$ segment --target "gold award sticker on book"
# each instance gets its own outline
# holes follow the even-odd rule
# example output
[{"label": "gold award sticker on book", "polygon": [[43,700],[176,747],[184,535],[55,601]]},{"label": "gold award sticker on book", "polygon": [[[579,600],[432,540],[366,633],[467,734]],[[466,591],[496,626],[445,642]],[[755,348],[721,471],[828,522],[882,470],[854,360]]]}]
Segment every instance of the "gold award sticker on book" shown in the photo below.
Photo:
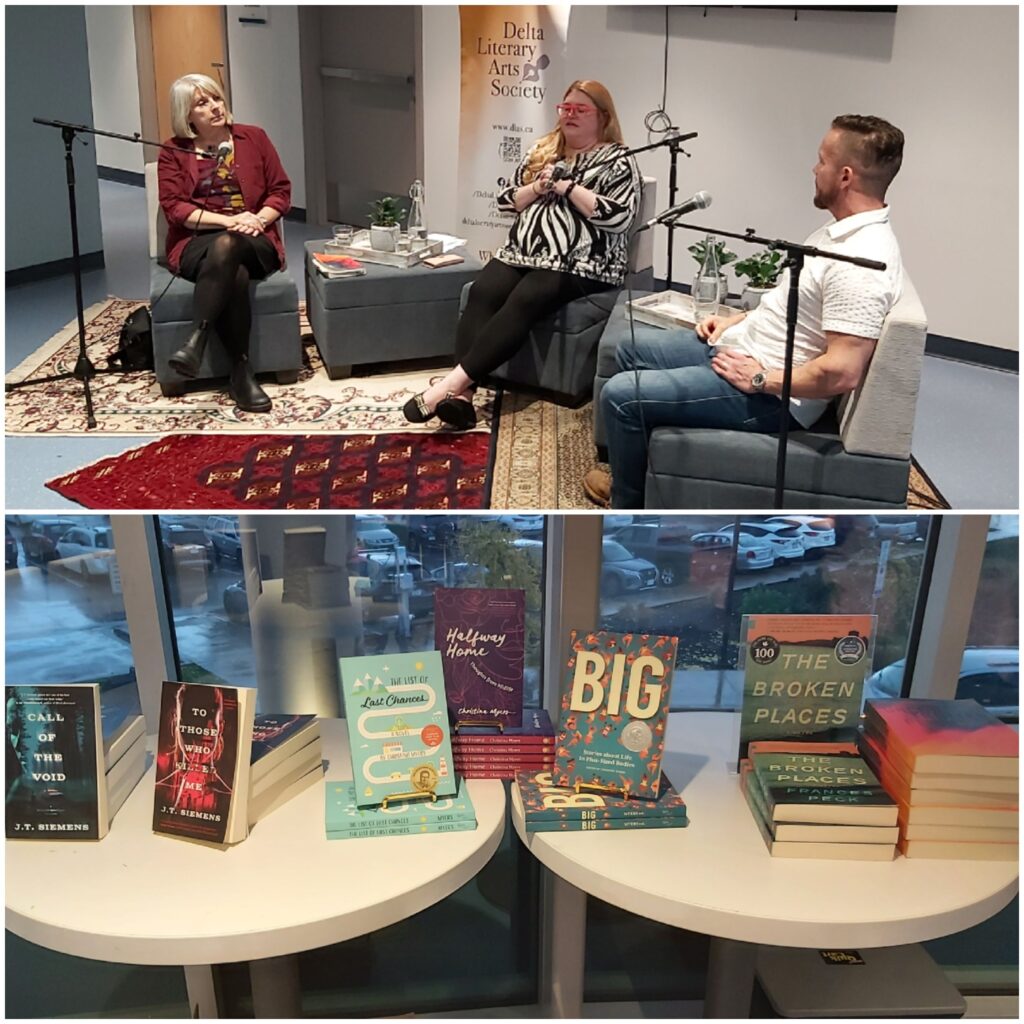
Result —
[{"label": "gold award sticker on book", "polygon": [[750,645],[750,654],[755,664],[762,666],[772,664],[779,656],[781,647],[778,640],[771,636],[766,635],[756,638]]},{"label": "gold award sticker on book", "polygon": [[653,742],[653,734],[650,728],[646,723],[639,721],[633,721],[624,727],[621,734],[621,743],[627,749],[633,752],[637,752],[649,748]]},{"label": "gold award sticker on book", "polygon": [[417,792],[431,792],[435,790],[439,779],[436,769],[431,764],[423,764],[413,768],[410,773],[410,781]]}]

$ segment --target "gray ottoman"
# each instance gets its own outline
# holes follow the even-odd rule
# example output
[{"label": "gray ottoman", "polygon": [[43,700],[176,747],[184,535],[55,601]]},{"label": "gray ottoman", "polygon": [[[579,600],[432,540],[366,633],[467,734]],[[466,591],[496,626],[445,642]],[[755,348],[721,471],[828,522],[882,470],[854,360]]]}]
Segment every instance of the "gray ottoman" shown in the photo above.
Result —
[{"label": "gray ottoman", "polygon": [[[297,286],[286,269],[250,285],[250,292],[253,314],[250,338],[250,360],[255,373],[275,373],[278,384],[294,383],[302,366],[302,348],[299,329]],[[184,393],[189,382],[170,368],[166,360],[188,340],[193,328],[192,319],[194,284],[181,278],[172,278],[170,271],[153,259],[151,263],[151,307],[155,373],[164,395],[170,397]],[[230,358],[215,331],[205,349],[198,379],[227,377],[231,369]]]},{"label": "gray ottoman", "polygon": [[482,264],[462,249],[463,263],[436,269],[420,266],[397,268],[367,263],[364,277],[326,279],[311,266],[311,253],[323,250],[324,241],[305,242],[307,311],[317,346],[331,378],[350,376],[352,366],[454,354],[460,292],[478,273]]}]

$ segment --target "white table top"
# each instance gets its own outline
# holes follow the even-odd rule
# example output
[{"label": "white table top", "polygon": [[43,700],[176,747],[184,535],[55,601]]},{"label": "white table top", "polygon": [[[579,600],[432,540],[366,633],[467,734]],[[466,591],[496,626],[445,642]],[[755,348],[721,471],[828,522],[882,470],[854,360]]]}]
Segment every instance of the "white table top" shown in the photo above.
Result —
[{"label": "white table top", "polygon": [[[157,965],[193,965],[250,960],[283,955],[343,941],[398,922],[443,899],[473,877],[488,861],[501,842],[505,816],[505,789],[499,780],[472,780],[468,783],[478,822],[476,831],[328,841],[325,836],[323,785],[314,785],[258,823],[245,841],[224,851],[151,833],[154,773],[152,765],[113,821],[109,834],[100,842],[6,842],[6,927],[23,938],[59,952],[112,962]],[[326,718],[321,722],[324,754],[331,761],[327,779],[352,778],[344,721]]]},{"label": "white table top", "polygon": [[734,768],[738,741],[739,715],[725,712],[681,712],[670,715],[664,770],[686,800],[691,824],[685,829],[526,834],[517,787],[512,787],[512,822],[536,858],[560,877],[595,897],[656,921],[726,939],[792,947],[885,946],[916,942],[958,932],[989,918],[1011,900],[1017,889],[1018,864],[1009,862],[938,861],[900,857],[892,862],[772,859],[740,791]]}]

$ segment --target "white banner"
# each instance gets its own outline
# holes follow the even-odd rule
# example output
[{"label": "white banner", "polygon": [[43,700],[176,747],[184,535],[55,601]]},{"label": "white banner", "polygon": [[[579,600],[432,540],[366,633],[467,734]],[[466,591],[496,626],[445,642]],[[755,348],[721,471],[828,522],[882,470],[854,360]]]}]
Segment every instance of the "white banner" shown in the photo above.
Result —
[{"label": "white banner", "polygon": [[554,127],[557,121],[555,107],[569,83],[564,72],[569,5],[461,6],[461,93],[458,177],[458,234],[468,239],[468,248],[485,263],[504,241],[512,219],[498,211],[494,197],[511,181],[517,166],[536,140]]}]

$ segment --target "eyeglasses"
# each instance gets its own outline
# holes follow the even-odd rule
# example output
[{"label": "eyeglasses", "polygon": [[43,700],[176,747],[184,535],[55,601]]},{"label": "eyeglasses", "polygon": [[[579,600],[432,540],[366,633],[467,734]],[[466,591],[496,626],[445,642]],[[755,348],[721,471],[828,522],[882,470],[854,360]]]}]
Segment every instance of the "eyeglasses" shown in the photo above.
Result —
[{"label": "eyeglasses", "polygon": [[579,103],[561,103],[556,106],[557,111],[560,116],[567,117],[577,115],[586,115],[596,110],[595,106],[589,104]]}]

